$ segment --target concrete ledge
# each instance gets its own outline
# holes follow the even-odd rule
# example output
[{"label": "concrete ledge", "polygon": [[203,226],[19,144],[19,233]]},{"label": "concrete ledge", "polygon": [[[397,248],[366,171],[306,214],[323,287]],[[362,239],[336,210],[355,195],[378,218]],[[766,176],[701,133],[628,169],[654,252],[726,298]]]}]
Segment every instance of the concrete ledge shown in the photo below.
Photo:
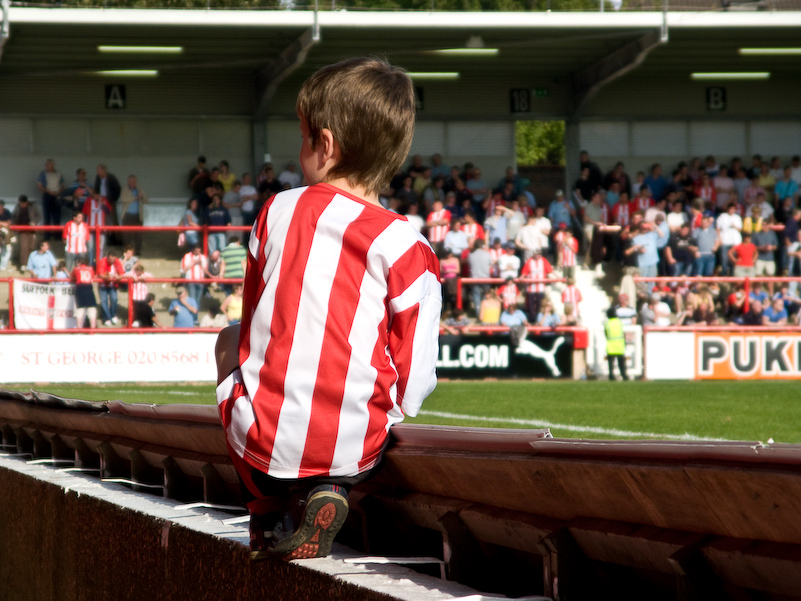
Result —
[{"label": "concrete ledge", "polygon": [[62,471],[50,465],[29,463],[18,457],[0,454],[0,584],[0,599],[19,601],[67,601],[75,599],[225,600],[308,599],[386,600],[391,599],[434,601],[460,598],[474,600],[502,598],[482,595],[464,586],[427,576],[401,566],[359,563],[359,554],[337,544],[330,558],[286,562],[278,561],[249,562],[247,523],[225,525],[232,515],[204,508],[193,508],[169,499],[134,492],[120,484],[107,483],[79,472]]}]

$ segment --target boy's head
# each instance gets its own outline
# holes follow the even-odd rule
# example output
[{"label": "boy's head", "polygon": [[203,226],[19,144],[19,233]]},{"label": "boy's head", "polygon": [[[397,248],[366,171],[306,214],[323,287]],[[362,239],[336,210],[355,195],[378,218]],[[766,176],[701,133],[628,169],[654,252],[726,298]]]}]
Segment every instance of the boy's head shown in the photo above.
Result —
[{"label": "boy's head", "polygon": [[[353,186],[363,186],[368,193],[377,193],[384,188],[408,155],[414,131],[415,109],[414,89],[411,81],[404,71],[379,59],[362,57],[349,59],[322,69],[306,80],[299,93],[296,105],[297,112],[308,131],[307,143],[312,150],[321,140],[324,130],[328,130],[339,149],[339,161],[323,176],[327,180],[344,177]],[[307,173],[304,165],[304,174],[309,183],[318,183],[312,174]]]}]

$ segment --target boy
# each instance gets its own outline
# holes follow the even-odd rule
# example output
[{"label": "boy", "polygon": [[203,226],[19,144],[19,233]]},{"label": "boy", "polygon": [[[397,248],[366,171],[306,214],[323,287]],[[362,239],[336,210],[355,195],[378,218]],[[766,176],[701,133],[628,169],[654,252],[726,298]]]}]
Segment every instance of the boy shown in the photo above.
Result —
[{"label": "boy", "polygon": [[76,328],[83,328],[86,316],[88,315],[91,329],[97,328],[97,310],[96,306],[97,302],[93,288],[93,280],[95,276],[95,272],[88,264],[88,258],[85,256],[79,256],[77,260],[77,264],[73,269],[71,273],[71,279],[74,284],[74,302],[76,322]]},{"label": "boy", "polygon": [[243,498],[250,512],[251,559],[279,556],[289,559],[326,556],[348,512],[347,495],[352,485],[369,477],[378,465],[391,427],[407,414],[414,416],[435,385],[441,293],[438,261],[430,246],[403,217],[381,207],[378,196],[409,152],[414,126],[414,93],[408,75],[378,59],[356,58],[321,69],[302,85],[297,103],[302,135],[300,162],[308,187],[291,189],[273,196],[260,211],[249,240],[242,323],[223,330],[217,343],[218,405],[232,460],[243,483]]}]

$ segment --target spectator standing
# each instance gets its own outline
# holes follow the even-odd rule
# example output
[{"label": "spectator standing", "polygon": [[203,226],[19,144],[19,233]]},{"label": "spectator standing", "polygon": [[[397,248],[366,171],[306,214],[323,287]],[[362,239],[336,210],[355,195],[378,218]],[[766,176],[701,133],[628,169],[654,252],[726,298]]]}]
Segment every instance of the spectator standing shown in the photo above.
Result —
[{"label": "spectator standing", "polygon": [[651,197],[655,200],[659,200],[665,197],[667,191],[668,183],[662,175],[662,168],[660,164],[657,163],[652,165],[650,175],[644,179],[643,184],[645,186],[651,191]]},{"label": "spectator standing", "polygon": [[[186,210],[183,217],[179,223],[179,226],[191,227],[195,226],[199,226],[200,222],[199,209],[199,199],[192,198],[188,201]],[[186,230],[179,233],[179,246],[187,245],[191,248],[199,244],[199,230]]]},{"label": "spectator standing", "polygon": [[758,181],[759,186],[765,191],[765,199],[770,205],[774,205],[774,188],[776,184],[776,180],[770,172],[769,166],[767,162],[763,162],[760,167],[760,171]]},{"label": "spectator standing", "polygon": [[514,307],[517,303],[517,299],[520,292],[519,289],[514,281],[513,277],[507,277],[503,285],[498,288],[498,295],[505,311],[510,306]]},{"label": "spectator standing", "polygon": [[[639,272],[642,277],[656,277],[658,274],[658,264],[659,258],[657,244],[659,237],[663,235],[662,231],[654,228],[649,224],[642,224],[636,231],[632,230],[633,237],[632,240],[633,247],[637,255]],[[648,284],[649,291],[653,289],[653,283]]]},{"label": "spectator standing", "polygon": [[712,183],[715,189],[716,195],[716,208],[719,210],[725,210],[729,203],[735,200],[736,192],[734,182],[730,176],[727,167],[723,164],[718,175],[714,178]]},{"label": "spectator standing", "polygon": [[242,226],[244,222],[242,210],[241,208],[243,204],[240,193],[242,186],[240,180],[236,179],[233,183],[231,190],[227,192],[225,192],[222,198],[222,204],[225,209],[228,210],[232,226]]},{"label": "spectator standing", "polygon": [[633,302],[630,302],[629,296],[625,293],[620,293],[618,296],[618,304],[614,306],[615,315],[620,319],[623,325],[633,325],[637,324],[637,313]]},{"label": "spectator standing", "polygon": [[497,238],[505,245],[507,241],[507,232],[508,218],[514,213],[501,204],[495,206],[494,213],[485,221],[484,226],[487,238],[494,240]]},{"label": "spectator standing", "polygon": [[438,176],[447,177],[449,172],[449,167],[443,163],[442,157],[439,153],[435,153],[432,157],[431,163],[432,177],[435,178]]},{"label": "spectator standing", "polygon": [[526,261],[532,256],[535,250],[542,250],[544,243],[547,243],[548,235],[550,232],[550,221],[547,233],[543,233],[538,222],[537,213],[543,214],[539,206],[534,215],[529,216],[527,224],[520,229],[515,239],[515,246],[523,252],[523,260]]},{"label": "spectator standing", "polygon": [[[61,207],[59,198],[64,190],[64,180],[62,174],[55,169],[55,164],[53,159],[47,159],[45,163],[45,168],[39,175],[37,179],[37,188],[42,194],[42,206],[44,215],[43,225],[60,225]],[[44,240],[49,240],[51,236],[58,237],[51,232],[46,232],[44,236]]]},{"label": "spectator standing", "polygon": [[236,175],[230,171],[230,166],[227,160],[221,160],[219,164],[219,170],[218,181],[223,185],[223,194],[232,190],[234,182],[237,181]]},{"label": "spectator standing", "polygon": [[201,246],[195,245],[190,252],[186,253],[182,259],[180,269],[182,274],[188,281],[186,288],[190,297],[195,301],[195,309],[199,308],[204,289],[204,283],[197,281],[211,276],[208,271],[208,258],[202,254]]},{"label": "spectator standing", "polygon": [[101,280],[99,286],[100,304],[104,319],[104,325],[108,326],[120,324],[120,320],[117,316],[118,302],[118,296],[117,291],[121,280],[125,272],[124,268],[115,251],[110,249],[106,256],[100,259],[98,263],[97,274]]},{"label": "spectator standing", "polygon": [[[483,240],[477,240],[474,245],[474,249],[470,254],[468,258],[468,262],[470,270],[470,277],[483,279],[491,277],[491,272],[492,260],[489,252],[485,249]],[[472,284],[470,291],[474,309],[477,315],[479,314],[482,298],[489,289],[488,284]]]},{"label": "spectator standing", "polygon": [[29,254],[26,269],[30,272],[32,277],[40,279],[45,279],[52,278],[55,274],[57,263],[55,258],[49,248],[49,243],[46,241],[41,241],[38,251]]},{"label": "spectator standing", "polygon": [[[755,273],[756,276],[773,276],[776,274],[775,253],[778,247],[778,240],[776,235],[772,228],[764,227],[762,230],[753,234],[751,239],[758,251]],[[772,293],[773,283],[769,284]]]},{"label": "spectator standing", "polygon": [[726,207],[726,211],[717,218],[716,226],[720,240],[721,275],[726,276],[730,276],[732,271],[732,266],[729,260],[729,251],[735,246],[741,243],[742,239],[741,233],[743,226],[742,219],[736,212],[737,205],[734,201],[730,201]]},{"label": "spectator standing", "polygon": [[466,188],[470,191],[472,198],[472,202],[476,205],[481,205],[486,200],[490,193],[490,188],[488,183],[483,179],[481,170],[477,167],[474,167],[473,172],[473,177],[466,182]]},{"label": "spectator standing", "polygon": [[693,233],[693,247],[696,258],[696,275],[701,276],[710,276],[714,274],[715,260],[715,256],[720,245],[720,239],[716,230],[712,224],[712,214],[709,212],[705,212],[702,218],[701,227],[696,229]]},{"label": "spectator standing", "polygon": [[508,242],[506,246],[506,252],[498,257],[498,265],[499,277],[504,279],[513,278],[517,278],[519,273],[521,264],[520,259],[515,253],[515,244],[512,242]]},{"label": "spectator standing", "polygon": [[467,251],[470,245],[466,234],[462,229],[462,223],[460,219],[451,219],[450,228],[445,237],[443,244],[446,251],[451,251],[456,257],[462,257],[463,252]]},{"label": "spectator standing", "polygon": [[[88,245],[89,249],[89,260],[91,265],[95,265],[97,255],[103,255],[107,237],[105,233],[101,233],[99,239],[100,249],[95,249],[97,238],[94,228],[103,226],[107,224],[107,217],[115,214],[114,208],[106,197],[102,197],[99,193],[95,193],[86,199],[82,211],[84,214],[87,225],[91,228],[89,241]],[[112,222],[111,225],[117,225]]]},{"label": "spectator standing", "polygon": [[243,313],[243,292],[244,288],[242,283],[233,285],[233,292],[224,299],[221,305],[220,309],[226,316],[228,321],[228,325],[234,325],[241,322]]},{"label": "spectator standing", "polygon": [[780,202],[787,198],[791,198],[794,207],[796,203],[799,191],[799,185],[792,178],[792,169],[789,165],[784,167],[782,177],[777,180],[774,189],[774,195],[778,202]]},{"label": "spectator standing", "polygon": [[729,250],[729,259],[734,265],[733,273],[735,277],[754,277],[756,270],[756,262],[758,255],[758,251],[755,245],[751,241],[751,233],[744,232],[742,235],[742,242]]},{"label": "spectator standing", "polygon": [[11,233],[9,229],[12,219],[12,214],[7,208],[6,210],[4,201],[0,200],[0,271],[5,271],[7,270],[11,252],[11,246],[10,241],[11,237]]},{"label": "spectator standing", "polygon": [[192,193],[191,197],[200,200],[206,188],[210,174],[206,166],[206,157],[202,155],[198,156],[196,166],[190,169],[188,177],[188,185]]},{"label": "spectator standing", "polygon": [[76,180],[66,189],[65,200],[67,196],[71,199],[70,203],[72,210],[80,210],[83,206],[87,197],[91,195],[93,191],[87,180],[87,175],[86,170],[79,167],[76,171]]},{"label": "spectator standing", "polygon": [[444,243],[445,237],[449,229],[449,225],[451,220],[451,213],[444,208],[441,202],[435,201],[427,219],[426,224],[428,232],[428,239],[438,256],[442,256],[444,249]]},{"label": "spectator standing", "polygon": [[[521,274],[522,278],[541,279],[548,278],[553,269],[547,259],[543,257],[541,250],[535,250],[531,258],[526,261],[522,269]],[[546,283],[532,283],[528,285],[526,299],[527,313],[531,321],[536,322],[537,317],[540,312],[541,305],[545,295]]]},{"label": "spectator standing", "polygon": [[295,188],[300,186],[302,181],[301,175],[296,172],[296,165],[294,161],[290,161],[286,164],[286,168],[278,176],[278,182],[284,187]]},{"label": "spectator standing", "polygon": [[[586,150],[582,150],[579,157],[581,170],[587,169],[589,174],[588,176],[588,180],[591,186],[590,194],[600,187],[602,179],[602,172],[596,163],[591,160],[589,154]],[[584,198],[588,199],[591,196],[587,196]]]},{"label": "spectator standing", "polygon": [[256,214],[256,205],[259,195],[258,191],[252,184],[252,178],[250,173],[243,173],[239,193],[241,204],[241,210],[243,225],[251,226],[255,220]]},{"label": "spectator standing", "polygon": [[[26,195],[20,195],[16,206],[12,212],[11,221],[11,225],[24,226],[33,226],[38,224],[41,219],[41,213],[34,203],[31,203]],[[19,256],[20,268],[24,269],[28,262],[29,257],[36,247],[36,234],[32,231],[18,231],[16,234],[19,247]]]},{"label": "spectator standing", "polygon": [[419,213],[419,203],[412,203],[407,207],[407,211],[405,216],[407,220],[418,233],[421,233],[425,225],[425,222]]},{"label": "spectator standing", "polygon": [[[99,195],[102,198],[110,205],[109,218],[109,225],[115,226],[119,225],[117,213],[117,203],[120,197],[121,191],[121,187],[115,175],[109,173],[105,165],[99,164],[96,169],[96,176],[94,184],[94,193]],[[110,236],[112,244],[116,244],[116,236]],[[94,225],[91,219],[87,219],[88,225]],[[102,247],[100,252],[102,253]]]},{"label": "spectator standing", "polygon": [[665,254],[668,270],[672,276],[690,276],[693,272],[695,261],[695,256],[692,248],[692,238],[689,223],[684,223],[677,232],[671,234]]},{"label": "spectator standing", "polygon": [[476,240],[485,240],[486,236],[483,228],[480,224],[476,222],[475,215],[472,210],[465,211],[464,222],[462,226],[462,230],[467,237],[469,247],[472,251]]},{"label": "spectator standing", "polygon": [[[624,192],[630,195],[631,191],[630,189],[631,185],[629,176],[625,172],[625,168],[623,162],[617,162],[612,170],[605,177],[602,185],[606,189],[611,191],[613,184],[618,183],[617,193]],[[607,201],[611,205],[615,204],[607,197]]]},{"label": "spectator standing", "polygon": [[72,270],[71,279],[75,286],[74,291],[74,301],[76,322],[76,327],[83,328],[85,319],[88,314],[91,329],[97,328],[97,310],[96,306],[97,302],[94,294],[93,285],[93,281],[95,273],[85,257],[79,257],[77,266]]},{"label": "spectator standing", "polygon": [[[205,222],[212,227],[223,227],[231,225],[231,217],[229,212],[222,204],[222,198],[219,193],[215,193],[212,197],[210,206],[206,209]],[[208,232],[208,248],[210,254],[216,250],[221,250],[225,247],[226,231]]]},{"label": "spectator standing", "polygon": [[567,285],[563,291],[561,296],[563,304],[567,305],[568,303],[572,304],[576,317],[580,316],[580,304],[583,298],[579,289],[575,284],[575,279],[570,276],[567,280]]},{"label": "spectator standing", "polygon": [[198,307],[198,303],[194,298],[190,297],[185,287],[179,285],[176,289],[177,298],[171,302],[168,311],[174,318],[173,328],[190,328],[194,327],[197,319]]},{"label": "spectator standing", "polygon": [[[129,175],[126,187],[122,189],[120,196],[120,201],[122,209],[122,225],[127,226],[142,227],[144,223],[144,207],[149,201],[149,196],[146,191],[139,186],[135,175]],[[141,255],[142,233],[138,231],[136,232],[123,232],[122,236],[124,244],[133,246],[135,255]]]},{"label": "spectator standing", "polygon": [[[235,279],[244,278],[247,261],[247,251],[241,244],[240,237],[232,235],[228,240],[228,245],[221,251],[222,267],[220,277],[226,279]],[[228,294],[233,291],[232,284],[225,284],[221,287]]]},{"label": "spectator standing", "polygon": [[78,257],[84,257],[88,259],[88,251],[90,239],[90,234],[88,226],[84,222],[84,213],[74,210],[72,220],[65,225],[63,232],[63,238],[65,247],[66,269],[71,272],[77,263]]},{"label": "spectator standing", "polygon": [[559,242],[557,251],[559,255],[559,265],[564,277],[571,278],[575,277],[576,262],[576,258],[578,251],[578,240],[573,235],[571,230],[567,228]]}]

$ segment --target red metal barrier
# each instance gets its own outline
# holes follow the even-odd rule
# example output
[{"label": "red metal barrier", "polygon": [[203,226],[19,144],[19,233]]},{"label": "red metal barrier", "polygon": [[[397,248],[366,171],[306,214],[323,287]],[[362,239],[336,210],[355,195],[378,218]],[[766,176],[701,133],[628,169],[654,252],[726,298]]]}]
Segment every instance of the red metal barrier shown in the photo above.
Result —
[{"label": "red metal barrier", "polygon": [[[79,328],[52,330],[16,330],[14,322],[13,283],[16,280],[38,283],[67,283],[69,280],[52,278],[39,278],[9,277],[0,280],[8,286],[9,292],[9,320],[8,329],[0,330],[0,334],[5,333],[36,333],[40,334],[47,333],[70,332],[108,333],[133,332],[151,332],[159,330],[147,328],[132,328],[133,318],[133,302],[130,297],[132,278],[123,278],[120,283],[128,285],[128,322],[126,326],[109,330],[102,330],[86,328]],[[145,279],[146,283],[163,283],[184,284],[188,283],[211,284],[215,283],[222,284],[234,284],[243,282],[243,278],[192,279],[176,277],[170,278],[155,277]],[[215,332],[219,329],[197,328],[171,328],[167,330],[173,333],[185,331],[196,332]],[[99,283],[104,281],[96,276],[93,281]]]},{"label": "red metal barrier", "polygon": [[[456,308],[463,309],[463,297],[462,286],[465,284],[469,285],[474,284],[481,284],[500,285],[507,281],[503,278],[469,278],[457,277]],[[545,284],[558,283],[563,283],[568,280],[565,278],[514,278],[515,284],[532,284],[541,283]]]}]

